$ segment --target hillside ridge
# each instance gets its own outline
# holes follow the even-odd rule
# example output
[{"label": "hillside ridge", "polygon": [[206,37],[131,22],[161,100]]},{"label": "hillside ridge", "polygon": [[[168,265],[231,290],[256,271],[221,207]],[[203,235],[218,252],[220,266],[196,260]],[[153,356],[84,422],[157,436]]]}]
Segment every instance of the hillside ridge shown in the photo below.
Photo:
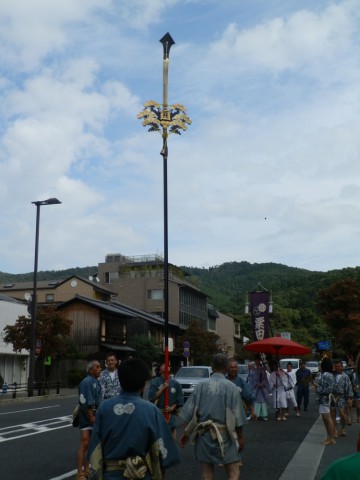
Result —
[{"label": "hillside ridge", "polygon": [[[244,314],[244,309],[247,293],[264,288],[272,292],[273,312],[271,321],[273,331],[290,331],[293,339],[308,344],[328,336],[327,328],[317,310],[317,295],[318,291],[344,279],[352,279],[360,285],[360,267],[348,268],[324,272],[314,271],[273,263],[251,263],[244,261],[238,262],[234,261],[206,268],[183,266],[178,266],[189,274],[188,280],[208,295],[210,303],[220,311],[240,320],[242,335],[252,338],[250,316]],[[38,272],[38,280],[57,280],[64,279],[72,275],[88,278],[98,270],[97,266],[77,267],[63,270],[43,271]],[[0,272],[0,283],[32,281],[34,273],[14,274]]]}]

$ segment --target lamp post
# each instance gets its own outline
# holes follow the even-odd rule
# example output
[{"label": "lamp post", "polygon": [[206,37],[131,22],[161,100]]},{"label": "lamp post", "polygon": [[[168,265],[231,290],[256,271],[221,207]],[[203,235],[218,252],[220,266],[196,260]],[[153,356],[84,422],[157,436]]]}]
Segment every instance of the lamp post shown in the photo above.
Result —
[{"label": "lamp post", "polygon": [[39,236],[40,214],[40,207],[46,205],[62,204],[57,198],[50,198],[46,200],[30,202],[36,205],[36,224],[35,247],[34,269],[33,280],[33,292],[31,306],[31,324],[30,347],[29,369],[28,386],[28,396],[32,398],[34,390],[35,370],[36,339],[36,326],[37,304],[37,282],[38,260]]},{"label": "lamp post", "polygon": [[[168,135],[174,133],[181,135],[181,130],[185,131],[191,122],[190,118],[185,114],[186,110],[184,106],[180,104],[168,105],[168,83],[169,55],[171,46],[175,44],[170,34],[166,33],[159,41],[163,46],[163,101],[162,105],[152,100],[149,101],[144,104],[144,109],[138,114],[138,118],[142,120],[142,125],[148,128],[150,132],[154,131],[162,134],[163,146],[160,154],[163,158],[163,200],[164,222],[164,345],[165,381],[168,382],[169,376],[169,355],[168,340],[169,336],[168,332],[169,310],[169,274],[168,251],[168,193],[167,170],[168,148],[167,143]],[[168,399],[169,393],[167,388],[165,391],[165,407],[168,407]],[[165,418],[169,420],[169,414],[165,412]]]}]

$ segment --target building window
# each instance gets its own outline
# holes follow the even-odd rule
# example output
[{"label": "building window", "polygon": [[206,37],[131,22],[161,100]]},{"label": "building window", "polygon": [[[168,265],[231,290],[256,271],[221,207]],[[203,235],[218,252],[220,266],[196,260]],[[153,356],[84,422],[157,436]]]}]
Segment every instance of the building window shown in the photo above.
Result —
[{"label": "building window", "polygon": [[238,322],[234,322],[234,335],[240,337],[240,323]]},{"label": "building window", "polygon": [[55,294],[50,293],[46,294],[46,302],[54,302],[54,295]]},{"label": "building window", "polygon": [[148,299],[153,300],[160,300],[164,299],[164,293],[163,289],[151,289],[153,290],[148,290]]},{"label": "building window", "polygon": [[208,330],[210,330],[216,332],[216,318],[210,317],[208,319]]},{"label": "building window", "polygon": [[105,283],[112,283],[119,278],[119,275],[117,271],[113,272],[105,272]]}]

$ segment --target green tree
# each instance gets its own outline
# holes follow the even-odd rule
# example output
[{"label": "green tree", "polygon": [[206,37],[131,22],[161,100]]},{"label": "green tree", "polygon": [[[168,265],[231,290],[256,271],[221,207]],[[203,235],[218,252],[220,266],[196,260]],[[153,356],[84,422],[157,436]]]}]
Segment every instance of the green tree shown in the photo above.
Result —
[{"label": "green tree", "polygon": [[189,327],[183,335],[177,339],[177,351],[181,356],[183,352],[183,342],[187,340],[190,344],[190,357],[194,365],[210,365],[214,354],[219,353],[219,348],[217,342],[220,338],[218,335],[212,332],[206,331],[199,326],[196,321],[190,323]]},{"label": "green tree", "polygon": [[159,362],[161,359],[163,354],[161,350],[155,340],[144,335],[133,335],[129,341],[129,347],[136,349],[136,357],[141,359],[151,367],[153,362]]},{"label": "green tree", "polygon": [[[50,356],[55,356],[55,354],[62,354],[66,353],[66,343],[65,338],[70,335],[71,329],[72,321],[65,318],[60,312],[56,311],[54,306],[42,306],[37,309],[36,336],[41,340],[41,356],[45,357]],[[6,344],[12,344],[14,352],[19,352],[23,349],[30,350],[31,328],[31,317],[19,316],[14,325],[7,325],[4,329],[4,334],[3,339]]]},{"label": "green tree", "polygon": [[357,353],[360,348],[360,338],[359,334],[360,328],[360,288],[357,282],[351,279],[346,279],[337,282],[318,292],[317,304],[318,308],[336,341],[336,345],[340,346],[346,353],[353,354]]}]

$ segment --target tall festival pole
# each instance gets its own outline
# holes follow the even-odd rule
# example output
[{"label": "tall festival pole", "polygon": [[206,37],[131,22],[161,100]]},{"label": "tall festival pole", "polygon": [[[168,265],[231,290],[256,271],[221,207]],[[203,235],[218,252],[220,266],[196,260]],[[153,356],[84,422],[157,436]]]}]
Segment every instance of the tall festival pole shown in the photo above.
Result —
[{"label": "tall festival pole", "polygon": [[[148,131],[155,131],[161,133],[163,141],[162,149],[160,153],[163,158],[163,199],[164,221],[164,352],[165,374],[165,382],[168,383],[169,379],[169,348],[168,344],[169,334],[168,324],[169,320],[169,273],[168,250],[168,191],[167,170],[168,148],[167,143],[168,135],[172,133],[181,134],[181,130],[185,131],[191,122],[190,118],[186,115],[184,106],[177,104],[168,106],[168,85],[169,55],[171,46],[175,43],[170,34],[166,33],[160,40],[163,46],[163,101],[162,105],[152,100],[145,103],[144,108],[138,115],[138,118],[143,120],[141,125],[148,127]],[[166,410],[169,404],[169,388],[165,389],[165,419],[169,421],[169,414]]]}]

